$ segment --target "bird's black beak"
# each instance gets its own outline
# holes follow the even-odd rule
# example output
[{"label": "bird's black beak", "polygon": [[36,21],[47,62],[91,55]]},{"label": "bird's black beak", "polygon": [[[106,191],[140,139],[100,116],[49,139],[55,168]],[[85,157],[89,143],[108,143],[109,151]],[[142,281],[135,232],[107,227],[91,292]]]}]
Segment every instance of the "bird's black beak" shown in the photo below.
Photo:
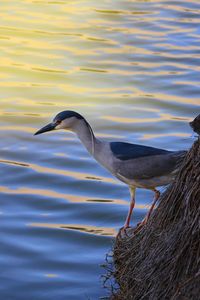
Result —
[{"label": "bird's black beak", "polygon": [[56,124],[52,123],[51,123],[47,125],[42,128],[35,133],[34,135],[38,135],[46,132],[54,130],[56,126]]}]

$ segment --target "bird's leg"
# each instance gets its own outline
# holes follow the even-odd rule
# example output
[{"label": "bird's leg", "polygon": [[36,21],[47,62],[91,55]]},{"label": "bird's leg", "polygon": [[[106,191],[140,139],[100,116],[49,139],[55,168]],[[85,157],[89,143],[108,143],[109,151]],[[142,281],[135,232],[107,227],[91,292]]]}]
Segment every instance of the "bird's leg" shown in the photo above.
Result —
[{"label": "bird's leg", "polygon": [[156,203],[160,196],[160,192],[158,190],[154,189],[153,190],[155,193],[154,200],[148,212],[146,218],[147,216],[147,222],[154,208]]},{"label": "bird's leg", "polygon": [[147,223],[154,208],[157,201],[160,196],[160,192],[154,188],[155,189],[151,189],[155,192],[154,200],[146,216],[142,221],[143,222],[138,223],[138,226],[142,226],[146,224]]},{"label": "bird's leg", "polygon": [[129,226],[130,223],[132,212],[135,205],[135,187],[130,187],[130,192],[131,198],[129,210],[127,216],[125,223],[123,227],[125,229],[131,226]]},{"label": "bird's leg", "polygon": [[131,197],[130,205],[128,213],[126,219],[124,226],[121,228],[120,229],[117,235],[117,239],[120,235],[121,237],[121,232],[124,232],[126,235],[126,229],[130,227],[129,225],[130,223],[132,212],[135,205],[135,192],[136,188],[134,187],[130,187],[130,191]]},{"label": "bird's leg", "polygon": [[119,233],[120,235],[121,231],[125,232],[126,234],[126,229],[129,228],[132,212],[135,205],[135,192],[136,188],[134,187],[130,187],[130,191],[131,199],[128,213],[126,219],[124,226],[120,229]]}]

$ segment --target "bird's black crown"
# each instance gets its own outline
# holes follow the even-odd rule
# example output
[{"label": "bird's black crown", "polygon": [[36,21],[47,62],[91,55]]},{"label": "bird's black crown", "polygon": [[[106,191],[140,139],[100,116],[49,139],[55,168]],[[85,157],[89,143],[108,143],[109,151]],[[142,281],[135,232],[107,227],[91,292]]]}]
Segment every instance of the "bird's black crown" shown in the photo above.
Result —
[{"label": "bird's black crown", "polygon": [[78,119],[84,119],[80,114],[74,111],[66,110],[68,111],[63,111],[57,114],[55,118],[54,117],[54,121],[58,121],[56,120],[63,121],[65,119],[69,118],[74,117]]}]

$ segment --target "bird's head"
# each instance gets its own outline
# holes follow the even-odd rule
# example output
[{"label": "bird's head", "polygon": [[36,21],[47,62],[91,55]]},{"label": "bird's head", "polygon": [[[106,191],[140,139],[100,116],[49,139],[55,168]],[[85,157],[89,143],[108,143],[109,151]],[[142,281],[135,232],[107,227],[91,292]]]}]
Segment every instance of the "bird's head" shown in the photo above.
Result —
[{"label": "bird's head", "polygon": [[63,111],[57,114],[51,123],[43,127],[34,134],[34,135],[38,135],[49,131],[62,129],[71,130],[73,131],[78,121],[83,120],[85,119],[78,113],[73,111],[66,110],[68,111]]}]

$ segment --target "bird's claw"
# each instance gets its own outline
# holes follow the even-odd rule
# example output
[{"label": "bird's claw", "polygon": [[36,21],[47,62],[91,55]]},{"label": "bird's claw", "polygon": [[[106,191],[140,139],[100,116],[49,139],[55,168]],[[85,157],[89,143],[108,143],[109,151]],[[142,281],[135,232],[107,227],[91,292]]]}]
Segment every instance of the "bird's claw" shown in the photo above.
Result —
[{"label": "bird's claw", "polygon": [[[121,228],[120,228],[118,233],[116,237],[116,238],[120,238],[124,237],[121,235],[127,236],[125,237],[129,237],[129,236],[127,232],[127,229],[132,227],[125,225]],[[146,225],[148,221],[148,217],[145,217],[141,222],[137,223],[135,230],[134,228],[134,233],[136,233],[140,231],[144,225]]]},{"label": "bird's claw", "polygon": [[124,226],[120,228],[118,233],[116,237],[118,238],[122,238],[122,234],[124,234],[127,238],[129,236],[127,232],[127,229],[131,227],[129,226]]},{"label": "bird's claw", "polygon": [[136,229],[134,230],[134,234],[135,233],[139,232],[142,228],[144,226],[147,224],[148,218],[145,217],[141,222],[137,223]]},{"label": "bird's claw", "polygon": [[141,227],[147,224],[148,219],[146,216],[142,221],[137,224],[137,227]]}]

